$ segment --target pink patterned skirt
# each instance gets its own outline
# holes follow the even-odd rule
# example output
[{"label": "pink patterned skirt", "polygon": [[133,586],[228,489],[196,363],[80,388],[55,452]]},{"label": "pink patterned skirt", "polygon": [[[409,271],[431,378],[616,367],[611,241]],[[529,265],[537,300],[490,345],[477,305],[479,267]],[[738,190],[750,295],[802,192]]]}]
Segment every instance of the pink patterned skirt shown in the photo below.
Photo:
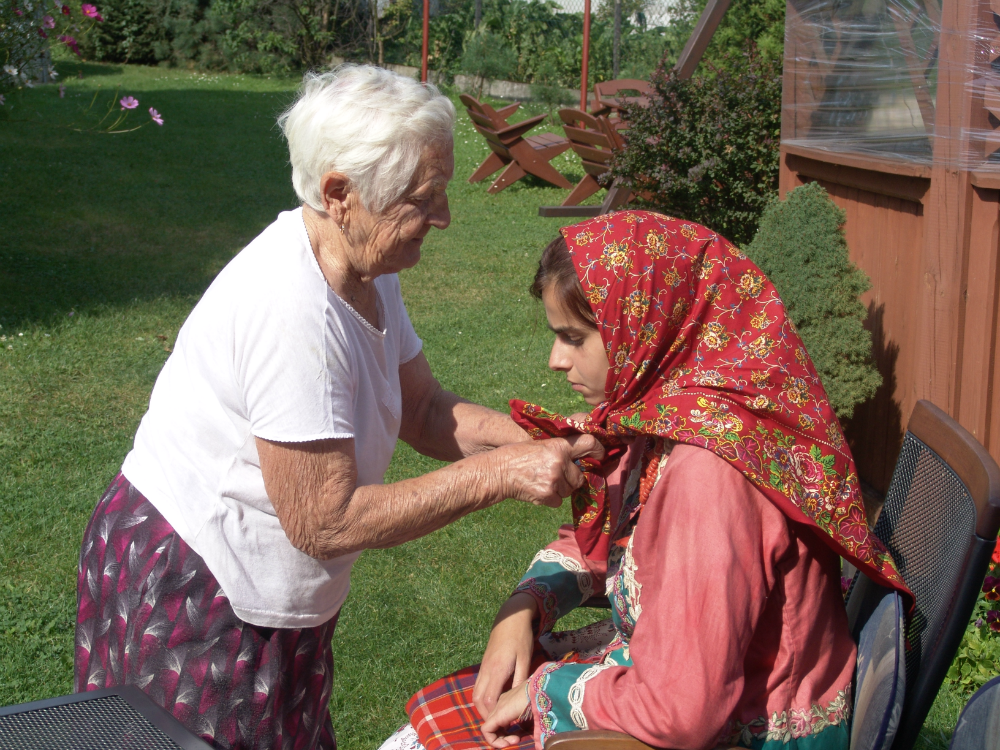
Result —
[{"label": "pink patterned skirt", "polygon": [[195,733],[216,747],[237,750],[332,750],[337,748],[328,707],[333,681],[332,639],[337,617],[316,628],[298,630],[258,628],[240,620],[202,558],[187,545],[149,501],[119,473],[99,502],[83,538],[78,575],[78,614],[75,643],[75,691],[80,692],[127,684],[136,685]]}]

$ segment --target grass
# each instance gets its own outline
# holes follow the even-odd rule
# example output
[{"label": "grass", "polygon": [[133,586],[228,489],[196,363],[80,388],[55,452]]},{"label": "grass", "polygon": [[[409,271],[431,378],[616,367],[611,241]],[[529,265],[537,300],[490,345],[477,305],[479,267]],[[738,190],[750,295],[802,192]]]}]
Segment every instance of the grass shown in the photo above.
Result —
[{"label": "grass", "polygon": [[[76,559],[80,537],[93,506],[128,451],[151,388],[183,320],[216,273],[280,211],[295,207],[284,146],[274,125],[275,115],[289,102],[298,80],[278,77],[212,76],[150,68],[62,63],[66,100],[51,86],[29,91],[0,121],[0,570],[0,706],[71,692]],[[335,638],[336,676],[332,708],[339,741],[346,750],[374,748],[404,720],[404,702],[415,690],[451,670],[476,662],[484,649],[492,616],[532,557],[568,517],[568,510],[552,511],[509,501],[400,548],[361,555]],[[449,230],[430,234],[421,264],[400,276],[409,310],[435,373],[447,388],[499,410],[514,395],[575,412],[580,402],[546,367],[549,339],[539,307],[526,293],[540,249],[554,234],[560,221],[537,217],[537,206],[560,203],[566,192],[523,180],[496,196],[486,195],[486,184],[468,185],[466,178],[488,152],[463,115],[456,135],[456,177],[450,190],[454,220]],[[96,89],[108,97],[118,88],[142,102],[130,119],[142,123],[148,105],[163,113],[167,124],[118,137],[71,130]],[[923,732],[924,746],[944,748],[965,696],[944,688]],[[401,446],[386,481],[427,472],[437,464]],[[555,163],[573,182],[583,175],[568,154]]]}]

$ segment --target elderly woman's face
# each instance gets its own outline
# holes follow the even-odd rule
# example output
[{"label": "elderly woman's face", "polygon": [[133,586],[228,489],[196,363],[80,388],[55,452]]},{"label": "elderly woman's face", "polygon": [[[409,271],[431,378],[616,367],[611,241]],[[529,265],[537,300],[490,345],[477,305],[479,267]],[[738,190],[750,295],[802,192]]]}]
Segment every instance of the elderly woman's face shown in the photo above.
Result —
[{"label": "elderly woman's face", "polygon": [[431,145],[426,148],[417,168],[408,192],[402,199],[377,216],[361,209],[357,218],[367,237],[365,251],[368,266],[379,273],[394,273],[413,266],[419,261],[422,241],[432,227],[444,230],[451,222],[446,189],[454,171],[453,143],[449,141],[445,144]]}]

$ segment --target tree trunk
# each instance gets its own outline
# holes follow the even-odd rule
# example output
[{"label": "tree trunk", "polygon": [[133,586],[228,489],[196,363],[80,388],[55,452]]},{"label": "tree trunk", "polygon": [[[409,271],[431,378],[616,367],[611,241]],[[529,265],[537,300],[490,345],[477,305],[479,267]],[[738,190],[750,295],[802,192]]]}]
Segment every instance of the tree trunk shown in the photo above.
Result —
[{"label": "tree trunk", "polygon": [[621,0],[615,0],[614,5],[614,23],[613,46],[613,78],[618,80],[620,71],[620,54],[621,32]]}]

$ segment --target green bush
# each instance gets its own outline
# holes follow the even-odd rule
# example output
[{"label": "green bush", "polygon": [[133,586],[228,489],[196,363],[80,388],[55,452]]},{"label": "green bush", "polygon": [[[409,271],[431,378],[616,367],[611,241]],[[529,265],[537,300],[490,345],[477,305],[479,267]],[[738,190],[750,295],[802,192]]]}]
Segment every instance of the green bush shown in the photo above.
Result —
[{"label": "green bush", "polygon": [[779,64],[758,54],[753,44],[737,55],[725,57],[726,66],[703,66],[694,78],[681,81],[671,68],[660,67],[651,82],[657,94],[648,107],[630,107],[627,116],[632,125],[626,133],[626,146],[614,159],[611,173],[642,195],[647,205],[709,226],[741,245],[753,238],[761,214],[777,190],[781,95],[781,74]]},{"label": "green bush", "polygon": [[166,21],[185,16],[197,7],[197,3],[190,0],[177,0],[172,8],[158,0],[102,0],[99,5],[105,21],[97,26],[81,45],[82,52],[90,59],[112,62],[128,62],[140,64],[155,64],[161,59],[156,52],[170,45]]},{"label": "green bush", "polygon": [[858,297],[872,286],[867,275],[850,261],[843,231],[845,213],[836,206],[819,183],[810,183],[789,192],[784,201],[774,200],[764,213],[756,236],[746,248],[747,254],[765,273],[774,284],[816,367],[835,413],[842,418],[849,418],[857,405],[874,395],[882,380],[871,359],[872,336],[863,326],[867,310]]},{"label": "green bush", "polygon": [[466,45],[461,61],[461,69],[464,73],[479,79],[478,94],[481,98],[484,81],[507,78],[515,71],[517,64],[517,57],[514,51],[508,47],[503,39],[487,30],[472,36]]}]

